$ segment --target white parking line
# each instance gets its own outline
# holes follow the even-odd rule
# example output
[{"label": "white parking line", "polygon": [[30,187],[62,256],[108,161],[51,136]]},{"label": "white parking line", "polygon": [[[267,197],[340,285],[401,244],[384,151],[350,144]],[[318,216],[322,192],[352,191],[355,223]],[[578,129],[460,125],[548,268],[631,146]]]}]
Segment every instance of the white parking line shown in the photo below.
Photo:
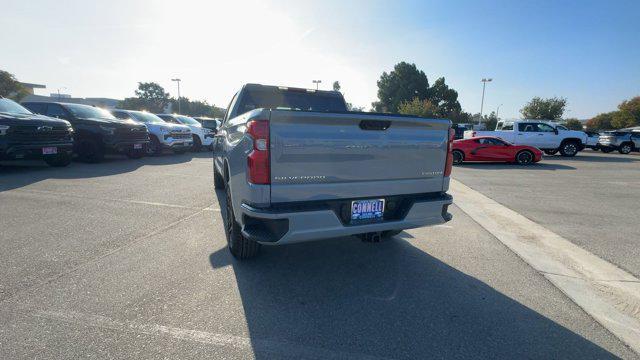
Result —
[{"label": "white parking line", "polygon": [[580,307],[616,336],[632,348],[635,352],[640,353],[640,280],[627,272],[587,251],[529,219],[455,180],[451,180],[451,188],[455,203],[458,207],[562,291]]},{"label": "white parking line", "polygon": [[29,189],[15,189],[11,191],[32,193],[37,194],[41,194],[59,196],[79,198],[86,199],[107,201],[128,203],[133,204],[156,206],[174,208],[178,208],[195,210],[214,211],[220,211],[220,209],[216,208],[212,205],[203,209],[204,208],[198,207],[164,203],[135,200],[112,198],[94,197],[70,193],[59,192],[43,190]]},{"label": "white parking line", "polygon": [[269,353],[274,354],[278,357],[313,359],[382,359],[384,358],[355,353],[348,353],[322,348],[305,346],[292,343],[269,340],[257,339],[247,337],[216,333],[172,327],[155,324],[146,324],[128,321],[119,321],[103,316],[86,314],[74,312],[46,311],[35,311],[33,315],[42,318],[97,328],[157,336],[163,335],[182,340],[219,346],[229,347],[256,352]]}]

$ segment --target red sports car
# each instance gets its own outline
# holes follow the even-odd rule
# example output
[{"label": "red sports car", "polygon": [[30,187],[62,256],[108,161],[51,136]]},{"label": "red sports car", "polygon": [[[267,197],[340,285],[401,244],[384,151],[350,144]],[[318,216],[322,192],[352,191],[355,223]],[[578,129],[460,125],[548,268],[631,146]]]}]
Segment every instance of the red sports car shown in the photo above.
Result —
[{"label": "red sports car", "polygon": [[512,162],[525,165],[540,161],[542,157],[542,151],[535,147],[523,145],[515,145],[496,137],[483,136],[468,139],[454,140],[452,149],[453,163],[457,165],[467,161],[472,162]]}]

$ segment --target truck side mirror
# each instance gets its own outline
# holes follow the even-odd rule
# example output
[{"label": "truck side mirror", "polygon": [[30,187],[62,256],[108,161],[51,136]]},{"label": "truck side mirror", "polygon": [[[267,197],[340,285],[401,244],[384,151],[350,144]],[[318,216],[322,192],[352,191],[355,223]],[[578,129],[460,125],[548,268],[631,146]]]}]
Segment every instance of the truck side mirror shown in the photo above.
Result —
[{"label": "truck side mirror", "polygon": [[557,136],[559,134],[559,130],[556,128],[554,128],[554,132]]}]

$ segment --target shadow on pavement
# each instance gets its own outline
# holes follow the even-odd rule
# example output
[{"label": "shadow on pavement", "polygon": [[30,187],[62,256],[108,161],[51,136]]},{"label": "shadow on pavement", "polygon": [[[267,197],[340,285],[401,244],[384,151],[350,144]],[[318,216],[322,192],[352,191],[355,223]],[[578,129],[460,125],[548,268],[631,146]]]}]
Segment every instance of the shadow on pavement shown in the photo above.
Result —
[{"label": "shadow on pavement", "polygon": [[531,309],[495,290],[483,282],[442,262],[397,237],[379,244],[364,243],[354,238],[346,238],[278,247],[263,246],[259,257],[251,261],[237,262],[225,248],[210,254],[211,267],[218,268],[230,265],[234,270],[255,355],[259,359],[273,358],[275,350],[263,343],[283,343],[341,353],[351,353],[345,358],[356,358],[362,355],[389,358],[565,358],[587,359],[614,358],[611,353]]},{"label": "shadow on pavement", "polygon": [[569,158],[558,156],[545,156],[542,160],[556,160],[589,162],[610,163],[629,163],[640,162],[640,157],[635,156],[631,155],[611,154],[600,154],[596,155],[592,154],[585,154],[583,151],[574,157]]},{"label": "shadow on pavement", "polygon": [[44,180],[49,179],[71,179],[90,178],[114,175],[133,171],[143,166],[151,166],[177,164],[187,162],[193,158],[195,154],[191,153],[179,154],[164,155],[153,157],[146,157],[139,159],[129,159],[124,156],[107,156],[103,162],[95,164],[89,164],[78,162],[74,162],[67,167],[61,168],[53,168],[40,161],[18,161],[4,162],[0,163],[0,192],[18,188]]},{"label": "shadow on pavement", "polygon": [[476,163],[464,163],[460,165],[456,165],[454,168],[454,173],[456,167],[489,170],[558,170],[575,170],[575,167],[559,164],[544,162],[544,158],[542,162],[536,163],[528,165],[522,165],[507,163],[478,162]]}]

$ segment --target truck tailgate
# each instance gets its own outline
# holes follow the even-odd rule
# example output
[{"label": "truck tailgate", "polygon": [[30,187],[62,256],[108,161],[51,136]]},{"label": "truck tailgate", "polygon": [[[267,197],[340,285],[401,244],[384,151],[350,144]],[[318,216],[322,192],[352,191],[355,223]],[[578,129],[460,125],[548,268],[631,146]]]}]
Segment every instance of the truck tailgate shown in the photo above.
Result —
[{"label": "truck tailgate", "polygon": [[442,119],[427,119],[415,117],[358,113],[327,113],[281,110],[273,110],[270,117],[271,165],[271,203],[319,200],[376,197],[404,194],[439,192],[446,190],[445,180],[443,176],[447,153],[447,140],[450,121]]}]

